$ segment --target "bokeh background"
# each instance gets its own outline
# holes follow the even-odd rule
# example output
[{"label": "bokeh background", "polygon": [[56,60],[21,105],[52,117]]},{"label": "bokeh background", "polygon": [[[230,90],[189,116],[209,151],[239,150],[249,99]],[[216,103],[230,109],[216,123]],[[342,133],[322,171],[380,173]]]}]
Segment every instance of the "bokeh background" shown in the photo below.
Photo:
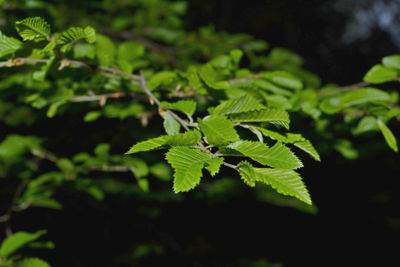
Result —
[{"label": "bokeh background", "polygon": [[[88,195],[66,188],[58,191],[57,197],[64,205],[64,212],[35,208],[16,215],[13,221],[14,229],[48,229],[48,239],[55,242],[57,249],[41,251],[43,257],[57,267],[94,266],[158,266],[162,265],[181,266],[353,266],[362,262],[376,263],[380,266],[397,266],[400,219],[398,179],[400,168],[400,157],[387,148],[379,148],[374,153],[362,154],[358,160],[345,159],[337,152],[322,155],[322,163],[316,163],[306,159],[305,166],[301,171],[318,210],[300,210],[289,206],[273,205],[246,187],[238,186],[222,190],[217,194],[208,194],[205,188],[163,201],[158,198],[141,194],[127,197],[115,195],[107,197],[103,202],[98,202]],[[268,42],[271,47],[286,47],[304,56],[306,68],[320,76],[324,83],[350,84],[360,81],[367,70],[384,56],[398,53],[400,49],[400,1],[394,0],[229,0],[190,0],[184,21],[187,31],[211,24],[218,30],[230,33],[246,33]],[[66,116],[36,124],[34,128],[21,126],[17,132],[48,137],[48,149],[67,155],[77,151],[93,149],[93,143],[111,142],[113,153],[125,153],[128,132],[114,132],[132,121],[102,120],[90,125]],[[96,1],[47,1],[52,8],[77,12],[59,19],[64,25],[74,25],[75,19],[85,13],[88,19],[106,23],[119,8],[109,1],[110,10],[96,8]],[[46,14],[48,10],[40,8],[5,10],[0,20],[0,28],[9,19]],[[373,146],[382,137],[362,137],[352,141],[359,146]],[[11,180],[1,179],[0,184],[3,191],[15,186]],[[0,122],[1,136],[13,131]],[[150,130],[161,122],[156,119],[151,121]],[[0,205],[8,206],[5,194]],[[398,128],[393,130],[398,137],[400,132]],[[229,171],[223,175],[229,177]]]}]

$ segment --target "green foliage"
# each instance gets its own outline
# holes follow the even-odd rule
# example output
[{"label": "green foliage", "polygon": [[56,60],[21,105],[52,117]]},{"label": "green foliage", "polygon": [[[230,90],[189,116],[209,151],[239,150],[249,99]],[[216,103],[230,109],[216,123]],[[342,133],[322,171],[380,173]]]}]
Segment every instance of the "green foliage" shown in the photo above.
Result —
[{"label": "green foliage", "polygon": [[[36,206],[61,210],[64,204],[53,199],[57,189],[66,185],[84,192],[101,202],[107,194],[135,195],[142,198],[155,200],[180,199],[179,195],[170,196],[152,189],[163,190],[163,185],[173,183],[173,191],[177,193],[190,191],[202,183],[208,184],[195,192],[207,191],[212,198],[219,194],[236,194],[234,181],[248,185],[259,198],[277,204],[303,208],[313,203],[298,170],[304,164],[292,151],[302,150],[317,161],[333,150],[350,159],[359,158],[358,146],[349,141],[352,133],[356,137],[365,133],[382,132],[381,142],[397,152],[396,132],[389,129],[400,116],[398,92],[382,87],[382,83],[398,81],[400,70],[400,55],[387,56],[367,72],[362,83],[341,87],[334,85],[321,85],[321,80],[314,74],[303,68],[303,58],[291,51],[280,47],[267,50],[268,44],[245,34],[220,33],[210,26],[190,32],[185,31],[182,18],[187,6],[186,2],[161,0],[150,1],[120,1],[118,5],[133,12],[115,13],[118,18],[104,22],[92,17],[86,20],[77,15],[76,27],[61,14],[49,9],[49,17],[57,18],[51,27],[42,17],[15,18],[15,27],[23,41],[2,34],[11,32],[10,22],[0,35],[0,68],[7,68],[0,76],[0,121],[6,128],[0,141],[0,176],[19,180],[26,184],[12,204],[18,208]],[[62,152],[52,153],[46,149],[55,146],[45,138],[12,134],[18,126],[45,125],[48,120],[85,121],[89,127],[100,125],[125,125],[114,129],[104,129],[111,140],[92,139],[93,152],[78,151],[72,155]],[[43,232],[33,234],[19,232],[3,241],[0,251],[0,257],[9,259],[16,250],[39,237]],[[13,266],[49,266],[39,259],[26,259],[21,261],[12,262]],[[134,186],[105,175],[111,172],[124,173],[134,180]],[[118,138],[127,148],[130,142],[137,142],[123,155],[115,143]],[[232,168],[238,179],[225,175],[226,168]],[[111,1],[99,1],[110,10],[115,10]],[[145,255],[146,249],[137,249],[135,256]],[[135,153],[166,149],[145,154]]]}]

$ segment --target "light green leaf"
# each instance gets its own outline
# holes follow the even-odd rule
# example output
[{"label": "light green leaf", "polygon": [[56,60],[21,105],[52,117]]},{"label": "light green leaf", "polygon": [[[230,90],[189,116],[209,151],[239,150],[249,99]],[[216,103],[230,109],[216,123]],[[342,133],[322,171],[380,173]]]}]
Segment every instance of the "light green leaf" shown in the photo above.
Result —
[{"label": "light green leaf", "polygon": [[39,17],[31,17],[23,20],[19,21],[16,22],[16,27],[18,32],[23,39],[24,40],[33,40],[38,41],[46,39],[50,39],[50,33],[51,35],[50,26],[43,18]]},{"label": "light green leaf", "polygon": [[117,60],[118,64],[121,69],[122,70],[129,73],[140,67],[146,66],[146,62],[140,59],[145,53],[145,48],[142,44],[130,41],[129,41],[121,43],[118,47],[117,58]]},{"label": "light green leaf", "polygon": [[365,103],[379,101],[390,101],[391,99],[390,95],[387,93],[381,90],[374,88],[364,88],[353,91],[350,91],[345,93],[341,95],[340,100],[341,106],[344,107],[348,107]]},{"label": "light green leaf", "polygon": [[317,151],[310,141],[305,138],[301,135],[300,134],[296,134],[288,133],[287,136],[291,143],[295,146],[301,149],[307,153],[313,158],[317,161],[321,161],[320,157]]},{"label": "light green leaf", "polygon": [[226,117],[218,115],[212,115],[204,118],[203,120],[199,118],[199,125],[201,130],[207,138],[208,143],[216,146],[225,145],[232,142],[239,140],[239,137],[233,126],[232,122],[227,119]]},{"label": "light green leaf", "polygon": [[285,128],[289,128],[289,124],[290,122],[289,118],[289,114],[284,110],[272,108],[268,108],[263,110],[257,111],[253,111],[235,114],[230,114],[230,119],[235,122],[266,122],[275,123],[284,126]]},{"label": "light green leaf", "polygon": [[163,114],[164,120],[164,121],[163,125],[165,130],[168,135],[174,135],[179,133],[180,131],[181,124],[172,116],[170,112],[166,112]]},{"label": "light green leaf", "polygon": [[197,149],[192,149],[185,147],[174,147],[169,150],[166,155],[166,160],[170,163],[174,170],[174,193],[182,192],[186,192],[192,189],[199,184],[202,174],[202,170],[205,163],[211,159],[210,155],[201,151]]},{"label": "light green leaf", "polygon": [[197,130],[191,130],[183,133],[168,136],[168,140],[167,143],[171,146],[195,146],[201,139],[201,133]]},{"label": "light green leaf", "polygon": [[176,80],[177,76],[175,72],[171,71],[162,71],[150,77],[147,84],[148,88],[152,91],[164,84],[167,84],[172,82]]},{"label": "light green leaf", "polygon": [[271,139],[279,141],[284,143],[288,143],[291,141],[288,138],[283,135],[278,133],[274,131],[259,127],[257,129],[265,136],[271,138]]},{"label": "light green leaf", "polygon": [[80,27],[71,27],[67,30],[61,33],[58,40],[60,45],[61,44],[67,44],[81,39],[85,39],[88,43],[94,43],[96,40],[96,31],[92,27],[88,26],[84,28]]},{"label": "light green leaf", "polygon": [[172,177],[172,174],[171,169],[169,165],[163,162],[158,162],[150,167],[150,173],[152,174],[156,177],[163,181],[170,181]]},{"label": "light green leaf", "polygon": [[16,51],[21,48],[22,44],[22,42],[14,38],[10,37],[8,37],[5,35],[0,31],[0,58],[6,55],[14,53]]},{"label": "light green leaf", "polygon": [[15,267],[50,267],[50,265],[46,262],[40,259],[36,258],[27,258],[20,261],[15,264]]},{"label": "light green leaf", "polygon": [[357,135],[361,134],[365,132],[378,130],[379,129],[376,118],[372,116],[366,116],[368,117],[363,117],[359,122],[356,128],[353,130],[353,134]]},{"label": "light green leaf", "polygon": [[160,103],[160,108],[164,109],[168,109],[177,110],[185,114],[189,117],[193,116],[193,115],[196,110],[196,102],[192,100],[181,100],[173,103],[164,101]]},{"label": "light green leaf", "polygon": [[255,186],[256,176],[253,166],[248,162],[246,161],[241,161],[238,165],[239,175],[240,173],[241,178],[244,182],[246,184],[250,186],[250,187],[254,187]]},{"label": "light green leaf", "polygon": [[249,95],[244,95],[244,96],[226,101],[219,105],[213,110],[213,114],[217,115],[221,115],[239,113],[250,111],[260,110],[265,109],[265,108],[266,107],[259,103],[256,99]]},{"label": "light green leaf", "polygon": [[376,64],[378,65],[373,66],[366,74],[363,79],[366,82],[377,84],[388,82],[392,80],[397,76],[397,72],[392,69],[385,67],[380,64]]},{"label": "light green leaf", "polygon": [[382,120],[378,119],[377,122],[380,129],[384,137],[386,142],[390,148],[391,148],[396,152],[398,152],[397,140],[396,139],[392,132]]},{"label": "light green leaf", "polygon": [[390,55],[392,56],[387,56],[382,59],[382,62],[385,67],[392,68],[398,70],[400,70],[400,55]]},{"label": "light green leaf", "polygon": [[262,182],[269,185],[280,193],[286,195],[295,197],[311,206],[312,202],[309,193],[306,187],[299,174],[294,171],[285,169],[263,168],[253,168],[256,175],[256,181]]},{"label": "light green leaf", "polygon": [[47,232],[43,230],[35,233],[21,232],[17,232],[10,236],[5,239],[2,243],[0,247],[0,258],[6,258],[12,254],[20,248],[32,241],[36,240],[40,237],[46,233]]},{"label": "light green leaf", "polygon": [[159,137],[150,139],[145,141],[140,142],[131,147],[125,154],[131,154],[139,152],[147,151],[151,150],[158,149],[167,144],[168,140],[168,136],[167,136],[164,135]]},{"label": "light green leaf", "polygon": [[116,49],[114,44],[111,39],[106,36],[98,34],[96,37],[96,44],[95,42],[96,48],[96,55],[101,66],[109,66],[113,64],[115,59]]},{"label": "light green leaf", "polygon": [[223,162],[224,158],[220,157],[217,157],[213,158],[209,161],[206,162],[205,168],[209,171],[212,176],[214,176],[218,173]]},{"label": "light green leaf", "polygon": [[274,83],[279,86],[285,87],[291,89],[298,90],[302,89],[303,85],[301,81],[290,73],[283,71],[272,71],[268,72],[265,72],[263,75],[264,78]]}]

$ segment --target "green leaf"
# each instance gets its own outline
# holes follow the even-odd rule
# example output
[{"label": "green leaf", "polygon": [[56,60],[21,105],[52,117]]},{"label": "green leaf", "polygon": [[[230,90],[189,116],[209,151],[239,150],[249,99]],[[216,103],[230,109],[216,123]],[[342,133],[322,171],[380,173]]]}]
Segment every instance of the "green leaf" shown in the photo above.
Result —
[{"label": "green leaf", "polygon": [[341,106],[344,107],[348,107],[365,103],[379,101],[391,101],[391,98],[389,94],[381,90],[374,88],[363,88],[354,91],[350,91],[345,93],[341,95],[340,100]]},{"label": "green leaf", "polygon": [[288,133],[287,136],[291,144],[292,143],[297,147],[301,149],[307,153],[313,158],[317,161],[321,161],[320,157],[317,151],[310,141],[305,138],[301,135],[300,134],[296,134]]},{"label": "green leaf", "polygon": [[171,71],[162,71],[150,77],[147,84],[148,88],[152,91],[164,84],[168,84],[176,80],[177,76],[177,75],[175,72]]},{"label": "green leaf", "polygon": [[6,55],[14,53],[16,51],[21,48],[22,44],[23,43],[14,38],[10,37],[8,37],[5,35],[0,31],[0,58]]},{"label": "green leaf", "polygon": [[289,124],[290,122],[289,118],[289,114],[284,110],[272,108],[268,108],[263,110],[257,111],[253,111],[235,114],[230,114],[230,119],[235,122],[266,122],[275,123],[284,126],[285,128],[289,128]]},{"label": "green leaf", "polygon": [[46,262],[40,259],[36,258],[27,258],[23,260],[16,263],[15,266],[16,267],[50,267],[50,265]]},{"label": "green leaf", "polygon": [[278,142],[273,146],[271,147],[265,155],[263,155],[264,161],[266,163],[263,163],[275,168],[292,169],[296,169],[304,166],[303,165],[302,163],[288,147],[279,142]]},{"label": "green leaf", "polygon": [[179,133],[181,125],[180,124],[171,114],[170,112],[166,112],[163,114],[164,120],[164,121],[163,125],[165,130],[168,135],[174,135]]},{"label": "green leaf", "polygon": [[250,111],[260,110],[265,109],[265,108],[266,107],[259,103],[256,99],[249,95],[244,95],[244,96],[226,101],[219,105],[214,109],[212,113],[216,115],[221,115],[239,113]]},{"label": "green leaf", "polygon": [[365,132],[378,130],[379,129],[376,118],[372,116],[366,116],[368,117],[363,117],[359,122],[356,128],[353,130],[353,134],[357,135],[361,134]]},{"label": "green leaf", "polygon": [[60,45],[61,44],[67,44],[81,39],[85,39],[88,43],[94,43],[96,40],[96,31],[92,27],[88,26],[84,28],[80,27],[71,27],[67,30],[61,33],[58,40]]},{"label": "green leaf", "polygon": [[125,154],[131,154],[139,152],[149,151],[151,150],[158,149],[167,144],[168,140],[168,136],[167,136],[164,135],[159,137],[150,139],[145,141],[140,142],[131,147]]},{"label": "green leaf", "polygon": [[263,168],[253,168],[256,175],[256,181],[262,182],[269,185],[280,193],[286,195],[295,197],[311,206],[312,202],[309,193],[306,187],[299,174],[294,171],[285,169]]},{"label": "green leaf", "polygon": [[291,141],[288,138],[278,133],[264,128],[258,127],[257,129],[265,136],[270,138],[274,140],[276,140],[284,143],[288,143]]},{"label": "green leaf", "polygon": [[390,55],[392,56],[387,56],[382,59],[382,62],[384,66],[388,68],[392,68],[398,70],[400,70],[400,55]]},{"label": "green leaf", "polygon": [[145,53],[145,48],[142,44],[130,41],[129,41],[121,43],[118,47],[117,58],[117,60],[118,64],[121,69],[122,70],[129,73],[140,67],[142,67],[146,66],[147,62],[140,59]]},{"label": "green leaf", "polygon": [[114,62],[115,58],[116,50],[115,46],[111,39],[106,36],[98,34],[96,37],[96,44],[95,42],[96,48],[96,55],[98,59],[100,65],[105,66],[111,66]]},{"label": "green leaf", "polygon": [[150,173],[154,175],[156,177],[163,181],[170,181],[172,177],[171,169],[169,165],[164,163],[165,162],[158,162],[150,167]]},{"label": "green leaf", "polygon": [[169,150],[166,155],[166,160],[170,163],[174,170],[174,193],[182,192],[186,192],[192,189],[199,184],[202,174],[202,170],[205,163],[211,159],[210,155],[201,151],[197,149],[192,149],[185,147],[174,147]]},{"label": "green leaf", "polygon": [[209,144],[217,146],[225,145],[232,142],[239,140],[239,136],[233,126],[232,122],[227,119],[226,117],[218,115],[211,115],[199,120],[199,127],[206,137]]},{"label": "green leaf", "polygon": [[38,231],[35,233],[21,232],[17,232],[10,236],[5,239],[2,243],[0,247],[0,258],[6,258],[12,254],[20,248],[33,241],[38,239],[40,237],[46,233],[46,231],[42,230],[43,231]]},{"label": "green leaf", "polygon": [[397,72],[395,70],[385,67],[380,64],[376,64],[378,65],[373,66],[366,74],[363,79],[366,82],[377,84],[388,82],[392,80],[397,76]]},{"label": "green leaf", "polygon": [[299,90],[302,89],[303,85],[301,81],[290,73],[283,71],[272,71],[268,72],[265,72],[263,75],[264,78],[276,84],[276,85],[284,87],[295,90]]},{"label": "green leaf", "polygon": [[244,182],[246,184],[250,186],[250,187],[254,187],[255,186],[256,176],[253,166],[248,162],[246,161],[241,161],[238,165],[239,175],[240,173],[241,178]]},{"label": "green leaf", "polygon": [[16,22],[16,27],[19,34],[25,41],[28,40],[33,40],[38,41],[46,39],[50,39],[50,33],[51,35],[50,26],[43,18],[39,17],[31,17],[23,20],[19,21]]},{"label": "green leaf", "polygon": [[386,125],[382,120],[378,119],[377,122],[380,129],[384,137],[386,142],[390,148],[391,148],[396,152],[398,152],[398,148],[396,139],[392,132]]},{"label": "green leaf", "polygon": [[168,140],[167,143],[171,146],[195,146],[201,139],[201,133],[197,130],[191,130],[183,133],[168,136]]},{"label": "green leaf", "polygon": [[193,116],[196,110],[196,102],[192,100],[181,100],[173,103],[164,101],[160,103],[160,108],[164,109],[168,109],[177,110],[183,113],[189,117]]},{"label": "green leaf", "polygon": [[216,157],[214,158],[213,158],[209,161],[206,162],[205,168],[209,171],[212,176],[215,176],[219,171],[224,159],[221,157]]}]

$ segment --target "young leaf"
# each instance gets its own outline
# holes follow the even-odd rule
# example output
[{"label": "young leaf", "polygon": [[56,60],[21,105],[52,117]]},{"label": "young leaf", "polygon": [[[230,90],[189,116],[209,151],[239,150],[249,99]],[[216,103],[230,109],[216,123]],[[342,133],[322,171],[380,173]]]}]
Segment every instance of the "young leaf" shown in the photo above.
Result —
[{"label": "young leaf", "polygon": [[276,85],[284,87],[295,90],[298,90],[302,89],[303,85],[301,81],[290,73],[283,71],[271,71],[263,74],[263,77],[268,80],[276,84]]},{"label": "young leaf", "polygon": [[138,68],[143,67],[147,65],[147,62],[141,59],[140,59],[145,53],[145,48],[142,44],[130,41],[129,41],[121,43],[118,47],[117,58],[117,62],[120,68],[124,71],[130,73],[134,70]]},{"label": "young leaf", "polygon": [[18,267],[50,267],[50,265],[46,262],[40,259],[36,258],[27,258],[20,261],[18,262],[13,266]]},{"label": "young leaf", "polygon": [[96,32],[92,27],[88,26],[84,28],[80,27],[71,27],[67,30],[61,33],[58,40],[60,44],[67,44],[81,39],[85,39],[89,43],[94,43],[96,40]]},{"label": "young leaf", "polygon": [[377,130],[379,129],[376,118],[372,116],[365,116],[367,117],[363,117],[358,123],[357,127],[353,130],[353,134],[357,135],[361,134],[365,132]]},{"label": "young leaf", "polygon": [[270,138],[274,140],[276,140],[284,143],[288,143],[291,141],[288,138],[278,133],[264,128],[258,127],[257,129],[265,136]]},{"label": "young leaf", "polygon": [[241,161],[238,165],[238,167],[239,173],[241,177],[245,184],[250,185],[248,186],[253,187],[255,186],[256,176],[253,166],[250,163],[246,161]]},{"label": "young leaf", "polygon": [[0,258],[5,258],[9,256],[22,247],[28,243],[33,241],[37,239],[46,233],[47,232],[42,230],[35,233],[21,232],[17,232],[10,236],[5,239],[2,243],[0,247]]},{"label": "young leaf", "polygon": [[19,21],[16,22],[16,27],[19,34],[25,41],[28,40],[33,40],[38,41],[46,39],[50,39],[50,26],[43,18],[39,17],[32,17]]},{"label": "young leaf", "polygon": [[199,120],[199,125],[201,130],[207,138],[209,144],[217,146],[225,145],[232,142],[239,140],[239,136],[234,128],[232,123],[226,117],[218,115],[211,115]]},{"label": "young leaf", "polygon": [[215,176],[219,171],[224,159],[221,157],[216,157],[214,158],[213,158],[209,161],[206,162],[205,168],[209,171],[212,176]]},{"label": "young leaf", "polygon": [[389,94],[381,90],[374,88],[362,88],[354,91],[350,91],[345,93],[340,96],[340,103],[342,107],[348,107],[365,103],[379,101],[391,101],[391,98]]},{"label": "young leaf", "polygon": [[290,169],[296,169],[304,166],[303,165],[302,163],[288,147],[279,142],[278,141],[275,145],[270,148],[266,154],[264,154],[262,158],[264,163],[260,162],[260,163],[269,165],[270,166],[275,168]]},{"label": "young leaf", "polygon": [[97,34],[95,46],[96,44],[96,55],[101,66],[109,66],[113,64],[115,59],[115,46],[111,39],[106,36],[102,35],[98,35]]},{"label": "young leaf", "polygon": [[197,149],[192,149],[185,147],[174,147],[169,150],[166,155],[166,160],[170,163],[174,170],[174,193],[182,192],[186,192],[192,189],[199,184],[202,174],[202,170],[205,163],[211,159],[210,155],[201,151]]},{"label": "young leaf", "polygon": [[257,111],[253,111],[235,114],[230,114],[230,119],[235,122],[264,122],[277,123],[285,127],[285,128],[289,128],[289,122],[290,124],[289,115],[285,110],[270,108],[268,108],[263,110]]},{"label": "young leaf", "polygon": [[168,136],[164,136],[166,135],[144,141],[140,142],[131,147],[125,154],[131,154],[139,152],[147,151],[151,150],[158,149],[167,144],[168,140]]},{"label": "young leaf", "polygon": [[396,152],[398,152],[398,148],[396,139],[392,132],[382,120],[378,119],[377,122],[380,129],[384,137],[386,142],[390,148],[391,148]]},{"label": "young leaf", "polygon": [[296,134],[288,133],[287,136],[289,141],[295,146],[301,149],[308,154],[317,161],[321,161],[320,157],[317,151],[310,141],[305,138],[301,135],[300,134]]},{"label": "young leaf", "polygon": [[193,116],[193,115],[196,110],[196,102],[192,100],[182,100],[172,103],[163,101],[160,105],[160,108],[164,109],[168,109],[177,110],[183,113],[189,117]]},{"label": "young leaf", "polygon": [[373,66],[366,74],[363,79],[366,82],[377,84],[388,82],[392,80],[397,76],[397,72],[395,70],[385,67],[380,64],[376,64],[378,65]]},{"label": "young leaf", "polygon": [[8,37],[5,35],[0,31],[0,58],[6,55],[14,53],[16,51],[21,48],[22,44],[23,43],[14,38],[10,37]]},{"label": "young leaf", "polygon": [[241,140],[229,145],[228,148],[235,150],[239,152],[243,155],[261,163],[262,164],[266,164],[263,156],[267,154],[269,149],[267,145],[263,143],[253,141]]},{"label": "young leaf", "polygon": [[213,110],[213,114],[218,115],[223,115],[228,114],[239,113],[264,109],[266,107],[259,103],[256,99],[251,96],[247,95],[244,95],[244,96],[226,101],[219,105]]},{"label": "young leaf", "polygon": [[192,130],[182,133],[168,136],[168,142],[167,140],[168,145],[173,146],[195,146],[201,139],[201,133],[197,130]]},{"label": "young leaf", "polygon": [[312,203],[309,193],[304,184],[299,174],[294,171],[285,169],[263,168],[253,168],[256,175],[256,181],[262,182],[269,185],[280,193],[286,195],[293,196],[306,203],[311,205]]},{"label": "young leaf", "polygon": [[387,56],[382,59],[382,62],[385,67],[396,69],[398,72],[400,69],[400,55],[390,55],[392,56]]},{"label": "young leaf", "polygon": [[164,120],[164,121],[163,125],[165,130],[168,135],[174,135],[179,133],[181,125],[180,124],[170,113],[171,112],[166,112],[163,114]]}]

